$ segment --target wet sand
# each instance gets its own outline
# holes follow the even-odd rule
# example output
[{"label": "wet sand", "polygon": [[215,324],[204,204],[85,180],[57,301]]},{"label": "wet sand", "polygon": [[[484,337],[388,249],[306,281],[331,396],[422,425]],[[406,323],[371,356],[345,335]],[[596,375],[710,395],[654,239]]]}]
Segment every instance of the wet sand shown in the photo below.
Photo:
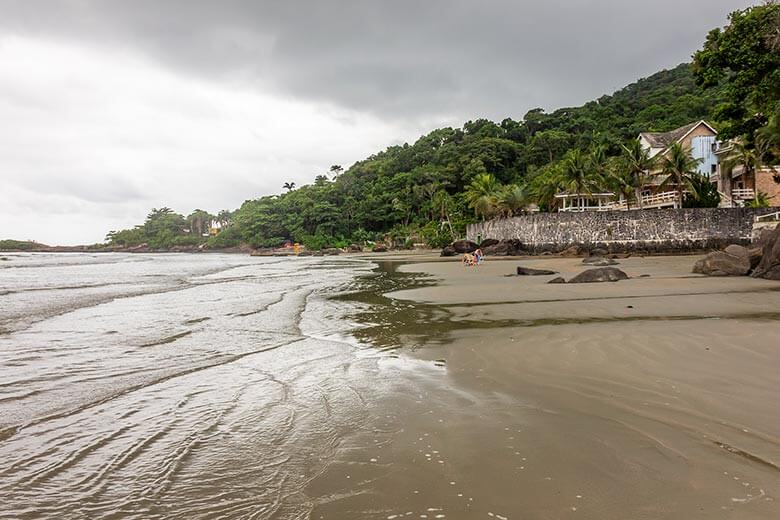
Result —
[{"label": "wet sand", "polygon": [[679,519],[684,518],[775,519],[780,515],[780,283],[746,278],[707,278],[689,274],[696,257],[654,257],[619,260],[632,280],[602,284],[546,285],[551,276],[511,277],[517,265],[553,269],[568,279],[584,269],[580,259],[489,260],[478,268],[465,268],[455,260],[424,262],[417,256],[414,263],[399,266],[397,275],[429,283],[388,293],[384,312],[364,315],[363,341],[372,341],[390,355],[380,362],[376,378],[397,382],[397,388],[373,404],[377,419],[372,427],[341,442],[326,470],[305,489],[315,504],[311,518],[368,518]]}]

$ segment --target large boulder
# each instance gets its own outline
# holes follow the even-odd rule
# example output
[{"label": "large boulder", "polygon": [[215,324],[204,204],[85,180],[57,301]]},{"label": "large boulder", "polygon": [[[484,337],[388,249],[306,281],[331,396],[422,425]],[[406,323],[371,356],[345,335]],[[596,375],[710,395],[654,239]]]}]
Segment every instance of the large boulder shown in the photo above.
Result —
[{"label": "large boulder", "polygon": [[709,254],[695,263],[692,272],[709,276],[741,276],[746,275],[750,272],[751,266],[751,262],[750,255],[746,247],[735,245],[731,245],[722,251],[716,251]]},{"label": "large boulder", "polygon": [[487,238],[489,239],[485,239],[479,244],[479,248],[484,250],[485,248],[499,244],[499,240],[495,239]]},{"label": "large boulder", "polygon": [[607,282],[615,282],[621,280],[625,280],[629,278],[627,274],[621,270],[613,267],[602,267],[594,269],[590,269],[583,272],[570,279],[568,283],[584,283]]},{"label": "large boulder", "polygon": [[458,240],[451,244],[452,248],[458,253],[462,254],[467,253],[471,253],[478,249],[479,245],[471,241],[465,240]]},{"label": "large boulder", "polygon": [[489,246],[485,246],[481,247],[485,256],[506,256],[511,255],[512,250],[509,243],[505,242],[499,242]]},{"label": "large boulder", "polygon": [[557,274],[557,272],[549,270],[541,269],[537,269],[518,266],[517,269],[517,275],[522,276],[529,276],[550,275]]},{"label": "large boulder", "polygon": [[566,282],[566,280],[562,277],[559,276],[552,279],[547,282],[549,284],[565,284]]},{"label": "large boulder", "polygon": [[774,280],[780,280],[780,224],[773,231],[762,233],[761,242],[763,242],[760,260],[751,276]]},{"label": "large boulder", "polygon": [[610,258],[608,258],[601,256],[591,256],[583,259],[582,263],[586,265],[597,266],[606,266],[617,265],[620,263]]},{"label": "large boulder", "polygon": [[569,257],[573,257],[580,256],[581,252],[581,248],[576,245],[574,245],[567,248],[560,252],[560,256]]},{"label": "large boulder", "polygon": [[527,253],[523,249],[523,244],[518,240],[513,239],[509,240],[503,240],[489,246],[480,246],[485,256],[519,256]]},{"label": "large boulder", "polygon": [[457,255],[457,253],[453,247],[451,246],[447,246],[442,249],[440,256],[445,257],[451,257]]}]

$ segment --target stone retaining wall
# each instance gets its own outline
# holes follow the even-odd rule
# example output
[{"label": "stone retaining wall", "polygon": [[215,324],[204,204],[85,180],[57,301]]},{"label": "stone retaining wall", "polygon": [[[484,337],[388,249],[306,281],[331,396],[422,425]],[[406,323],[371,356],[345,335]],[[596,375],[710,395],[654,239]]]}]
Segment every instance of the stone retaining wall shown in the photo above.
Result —
[{"label": "stone retaining wall", "polygon": [[528,252],[559,251],[575,245],[593,248],[604,248],[614,252],[623,251],[672,252],[719,248],[732,243],[746,243],[750,242],[754,216],[775,212],[778,208],[697,208],[569,213],[539,213],[516,217],[497,219],[467,226],[467,239],[477,242],[488,238],[519,241]]}]

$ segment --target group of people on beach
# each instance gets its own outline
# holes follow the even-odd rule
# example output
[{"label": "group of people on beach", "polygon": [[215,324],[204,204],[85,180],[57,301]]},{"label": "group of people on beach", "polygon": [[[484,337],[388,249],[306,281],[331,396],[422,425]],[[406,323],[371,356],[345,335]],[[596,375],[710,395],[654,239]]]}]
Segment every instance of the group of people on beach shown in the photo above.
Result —
[{"label": "group of people on beach", "polygon": [[468,266],[478,266],[482,262],[484,257],[483,253],[479,247],[472,253],[465,253],[462,260],[463,265]]}]

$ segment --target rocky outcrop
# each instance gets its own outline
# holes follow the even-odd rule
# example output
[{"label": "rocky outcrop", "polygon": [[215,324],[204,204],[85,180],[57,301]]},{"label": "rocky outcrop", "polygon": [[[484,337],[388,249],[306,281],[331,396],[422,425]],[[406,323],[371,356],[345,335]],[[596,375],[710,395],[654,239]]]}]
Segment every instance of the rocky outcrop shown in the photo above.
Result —
[{"label": "rocky outcrop", "polygon": [[596,266],[606,266],[617,265],[620,263],[610,258],[608,258],[601,256],[591,256],[586,258],[581,262],[585,265]]},{"label": "rocky outcrop", "polygon": [[485,248],[499,244],[500,240],[494,239],[489,238],[482,240],[479,245],[479,248],[484,250]]},{"label": "rocky outcrop", "polygon": [[479,248],[479,245],[473,242],[466,240],[459,240],[452,243],[451,246],[456,252],[461,254],[474,252],[475,250]]},{"label": "rocky outcrop", "polygon": [[712,276],[743,276],[749,274],[751,267],[751,262],[749,253],[747,248],[736,245],[730,245],[725,250],[712,252],[695,263],[692,272]]},{"label": "rocky outcrop", "polygon": [[578,245],[574,245],[567,248],[560,252],[560,256],[569,257],[575,257],[580,255],[581,253],[581,249]]},{"label": "rocky outcrop", "polygon": [[759,242],[761,246],[761,252],[760,259],[755,268],[752,274],[753,277],[775,280],[780,280],[780,224],[773,230],[763,232]]},{"label": "rocky outcrop", "polygon": [[562,277],[559,276],[552,279],[547,282],[549,284],[562,284],[566,283],[566,280]]},{"label": "rocky outcrop", "polygon": [[557,274],[557,272],[549,270],[541,269],[537,269],[518,266],[516,271],[518,276],[529,276],[550,275]]},{"label": "rocky outcrop", "polygon": [[602,268],[591,269],[584,271],[573,278],[567,283],[585,283],[608,282],[615,282],[621,280],[625,280],[629,278],[627,274],[621,270],[613,267],[600,267]]},{"label": "rocky outcrop", "polygon": [[481,247],[485,256],[518,256],[525,255],[526,253],[523,248],[523,244],[518,240],[507,240],[505,241],[498,241],[491,245]]},{"label": "rocky outcrop", "polygon": [[451,257],[457,255],[457,253],[453,247],[451,246],[447,246],[442,249],[440,256],[445,257]]}]

